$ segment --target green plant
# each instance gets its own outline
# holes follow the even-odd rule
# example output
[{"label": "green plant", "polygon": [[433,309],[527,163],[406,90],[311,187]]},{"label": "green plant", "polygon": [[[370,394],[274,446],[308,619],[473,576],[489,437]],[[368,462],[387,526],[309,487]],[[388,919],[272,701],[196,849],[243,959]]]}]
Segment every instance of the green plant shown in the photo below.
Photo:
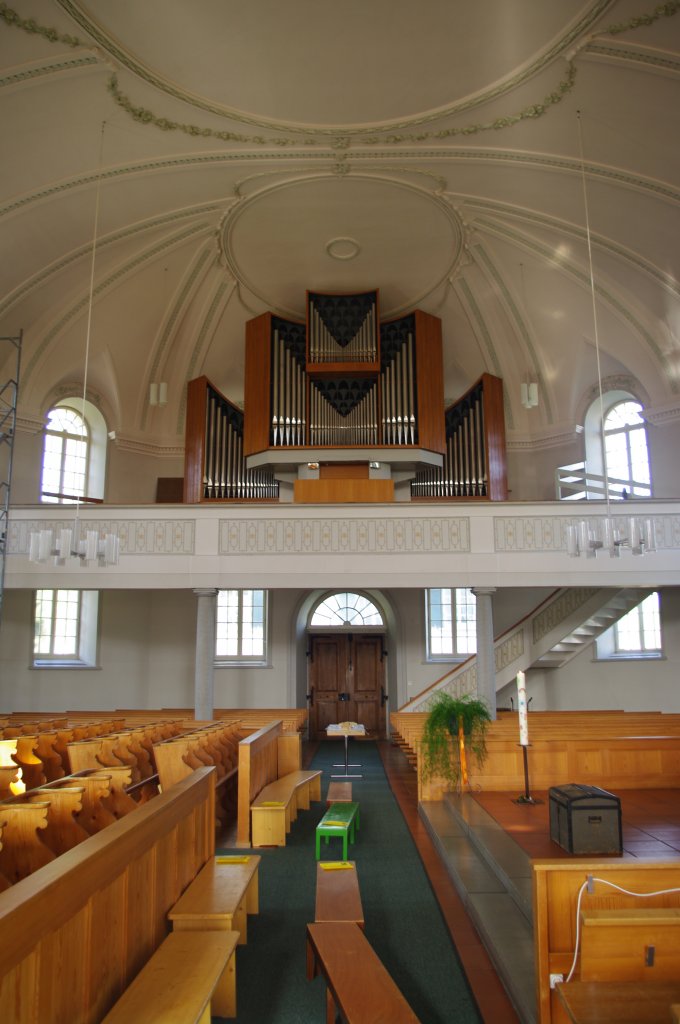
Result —
[{"label": "green plant", "polygon": [[424,780],[436,776],[448,781],[455,789],[464,788],[467,784],[466,746],[472,752],[478,765],[482,765],[486,756],[486,729],[491,717],[486,703],[468,694],[456,698],[444,691],[439,691],[433,700],[424,726],[421,743],[422,773]]}]

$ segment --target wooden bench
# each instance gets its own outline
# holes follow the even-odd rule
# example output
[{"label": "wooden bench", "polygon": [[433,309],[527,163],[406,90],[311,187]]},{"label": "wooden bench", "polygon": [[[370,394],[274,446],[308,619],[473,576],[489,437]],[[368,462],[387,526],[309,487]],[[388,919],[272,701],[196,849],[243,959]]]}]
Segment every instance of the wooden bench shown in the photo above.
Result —
[{"label": "wooden bench", "polygon": [[617,1024],[670,1024],[674,1019],[672,1015],[672,1004],[680,1001],[680,982],[601,982],[573,981],[569,983],[560,983],[555,986],[559,1001],[566,1012],[568,1020],[574,1024],[601,1024],[608,1021]]},{"label": "wooden bench", "polygon": [[373,1024],[380,1021],[388,1021],[392,1024],[418,1024],[418,1019],[366,938],[358,924],[346,922],[307,924],[307,976],[310,980],[322,973],[327,983],[326,1014],[327,1024],[335,1024],[338,1011],[347,1024]]},{"label": "wooden bench", "polygon": [[332,803],[347,802],[352,802],[352,783],[349,781],[331,781],[328,787],[326,798],[328,808]]},{"label": "wooden bench", "polygon": [[239,934],[231,931],[185,932],[171,932],[158,948],[104,1019],[105,1024],[131,1024],[142,1021],[147,1024],[208,1024],[212,1016],[236,1017],[235,949]]},{"label": "wooden bench", "polygon": [[338,836],[342,838],[343,848],[343,861],[347,861],[348,840],[353,845],[355,841],[355,831],[359,829],[359,803],[333,803],[321,819],[316,828],[316,838],[315,849],[317,862],[320,857],[320,841],[323,836],[327,845],[330,838]]},{"label": "wooden bench", "polygon": [[218,857],[209,861],[197,875],[167,915],[175,931],[196,931],[219,930],[240,932],[239,944],[247,943],[247,914],[257,914],[259,909],[259,895],[258,872],[261,857],[256,855]]},{"label": "wooden bench", "polygon": [[320,861],[317,865],[315,923],[344,922],[354,922],[364,929],[364,917],[355,862],[349,861]]},{"label": "wooden bench", "polygon": [[297,817],[297,811],[310,809],[310,802],[321,800],[321,770],[297,770],[288,773],[265,786],[259,793],[251,805],[251,842],[254,847],[271,845],[278,846],[285,846],[286,836]]}]

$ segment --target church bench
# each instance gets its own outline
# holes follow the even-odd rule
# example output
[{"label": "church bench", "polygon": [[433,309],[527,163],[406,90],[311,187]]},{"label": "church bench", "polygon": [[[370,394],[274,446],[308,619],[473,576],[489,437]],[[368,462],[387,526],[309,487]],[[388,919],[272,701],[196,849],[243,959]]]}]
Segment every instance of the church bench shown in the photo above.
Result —
[{"label": "church bench", "polygon": [[330,782],[328,788],[326,796],[326,801],[328,808],[332,803],[341,802],[352,802],[352,783],[349,781],[339,781],[335,780]]},{"label": "church bench", "polygon": [[206,931],[210,930],[237,931],[240,935],[239,944],[247,943],[247,915],[259,913],[259,895],[258,872],[261,857],[257,855],[235,856],[218,857],[209,860],[169,912],[168,917],[175,931]]},{"label": "church bench", "polygon": [[301,737],[298,732],[284,731],[283,722],[278,718],[241,739],[238,745],[238,796],[237,819],[237,846],[244,847],[251,845],[251,807],[264,787],[276,781],[279,777],[301,769]]},{"label": "church bench", "polygon": [[310,981],[319,974],[323,975],[327,984],[326,1007],[326,1024],[335,1024],[337,1012],[347,1024],[373,1024],[380,1021],[388,1021],[392,1024],[419,1024],[418,1019],[387,970],[371,946],[358,924],[348,922],[307,924],[307,976]]},{"label": "church bench", "polygon": [[155,798],[0,893],[0,933],[12,939],[0,945],[0,997],[5,1020],[8,1006],[13,1008],[13,1021],[77,1021],[81,1024],[99,1024],[168,933],[167,913],[199,870],[214,855],[214,771],[202,768],[172,790]]},{"label": "church bench", "polygon": [[286,836],[297,817],[298,810],[308,810],[312,801],[320,801],[320,790],[321,770],[296,770],[276,779],[261,790],[251,805],[252,827],[252,843],[254,847],[270,845],[285,846]]},{"label": "church bench", "polygon": [[320,841],[323,836],[327,845],[331,837],[341,837],[343,845],[343,861],[347,860],[348,841],[353,844],[355,840],[355,832],[359,827],[359,803],[354,802],[332,804],[316,826],[315,852],[317,862],[320,857]]},{"label": "church bench", "polygon": [[[556,990],[550,987],[550,975],[561,974],[566,978],[572,966],[577,938],[577,903],[581,892],[581,914],[590,921],[585,930],[609,932],[606,946],[585,935],[585,946],[581,946],[573,981],[563,987],[571,991],[575,982],[600,985],[626,983],[644,986],[670,981],[665,964],[673,963],[673,946],[667,932],[677,933],[676,923],[663,930],[669,921],[675,922],[680,912],[680,895],[678,889],[678,862],[619,858],[590,859],[581,857],[564,859],[532,859],[533,893],[533,926],[535,950],[538,1019],[541,1024],[562,1024],[569,1019]],[[655,966],[646,966],[647,948],[652,932],[663,940],[655,943]],[[627,924],[637,920],[635,946],[630,946],[631,934]],[[655,914],[661,925],[649,925]],[[667,1020],[670,1016],[670,1000],[666,1007]],[[591,892],[584,884],[591,878]],[[608,948],[615,953],[609,960]],[[619,974],[613,979],[611,970]],[[639,981],[641,975],[650,980]]]},{"label": "church bench", "polygon": [[238,934],[230,931],[212,932],[172,932],[155,952],[104,1019],[103,1024],[132,1024],[137,1021],[146,1024],[210,1024],[211,1015],[226,1017],[236,1017],[235,950]]},{"label": "church bench", "polygon": [[344,922],[354,922],[364,929],[364,917],[355,862],[319,861],[317,865],[315,916],[315,923]]},{"label": "church bench", "polygon": [[581,936],[580,981],[668,981],[680,978],[680,907],[640,907],[587,909],[581,912]]}]

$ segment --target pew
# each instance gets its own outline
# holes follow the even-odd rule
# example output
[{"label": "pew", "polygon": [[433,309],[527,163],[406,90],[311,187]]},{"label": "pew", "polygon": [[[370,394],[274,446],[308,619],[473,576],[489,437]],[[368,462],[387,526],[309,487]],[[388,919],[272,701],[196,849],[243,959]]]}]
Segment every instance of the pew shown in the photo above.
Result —
[{"label": "pew", "polygon": [[298,810],[309,810],[311,801],[320,801],[320,788],[321,770],[295,770],[281,776],[263,788],[251,804],[251,842],[254,847],[268,845],[285,846],[286,836],[297,817]]},{"label": "pew", "polygon": [[239,933],[230,931],[173,932],[164,941],[104,1019],[103,1024],[133,1024],[140,1021],[146,1024],[209,1024],[212,1015],[231,1018],[236,1016],[235,948]]},{"label": "pew", "polygon": [[366,1024],[377,1021],[388,1021],[392,1024],[418,1024],[418,1019],[361,930],[358,924],[349,922],[307,924],[307,976],[310,981],[320,973],[325,977],[327,988],[327,1024],[334,1024],[338,1012],[347,1024]]},{"label": "pew", "polygon": [[354,922],[364,929],[364,917],[358,881],[358,875],[355,862],[321,861],[317,863],[315,923],[344,922]]},{"label": "pew", "polygon": [[214,855],[214,770],[202,768],[180,783],[16,883],[0,895],[0,932],[11,939],[0,944],[0,1004],[7,1023],[32,1020],[77,1021],[81,1024],[95,1024],[102,1020],[164,940],[169,929],[166,915],[204,864]]},{"label": "pew", "polygon": [[206,864],[170,911],[168,917],[176,931],[194,931],[217,930],[239,932],[239,944],[247,943],[247,915],[259,913],[259,894],[258,871],[261,858],[257,855],[241,856],[224,856],[212,859]]},{"label": "pew", "polygon": [[[562,975],[566,980],[575,962],[573,978],[562,990],[571,992],[573,983],[596,985],[627,983],[643,985],[660,984],[679,977],[680,897],[677,862],[625,859],[599,859],[576,858],[563,860],[532,860],[534,936],[538,1009],[540,1024],[566,1024],[570,1019],[557,991],[550,986],[551,975]],[[574,956],[579,933],[580,945],[578,958]],[[577,920],[579,892],[581,919]],[[649,955],[649,947],[654,946],[654,956]],[[670,1018],[670,1000],[665,1009]]]}]

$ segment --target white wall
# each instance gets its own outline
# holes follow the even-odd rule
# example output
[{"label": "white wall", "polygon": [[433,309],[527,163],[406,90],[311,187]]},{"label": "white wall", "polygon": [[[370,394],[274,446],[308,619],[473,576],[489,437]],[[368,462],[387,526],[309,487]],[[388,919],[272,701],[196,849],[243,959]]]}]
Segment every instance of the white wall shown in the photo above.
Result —
[{"label": "white wall", "polygon": [[[529,670],[526,677],[528,697],[533,698],[530,710],[573,710],[620,709],[630,711],[650,710],[655,711],[680,712],[680,675],[678,671],[680,660],[680,587],[661,590],[662,641],[664,652],[663,659],[612,661],[596,661],[594,644],[587,646],[580,654],[558,670]],[[516,704],[516,689],[513,684],[498,692],[498,705],[509,707],[511,695]]]}]

